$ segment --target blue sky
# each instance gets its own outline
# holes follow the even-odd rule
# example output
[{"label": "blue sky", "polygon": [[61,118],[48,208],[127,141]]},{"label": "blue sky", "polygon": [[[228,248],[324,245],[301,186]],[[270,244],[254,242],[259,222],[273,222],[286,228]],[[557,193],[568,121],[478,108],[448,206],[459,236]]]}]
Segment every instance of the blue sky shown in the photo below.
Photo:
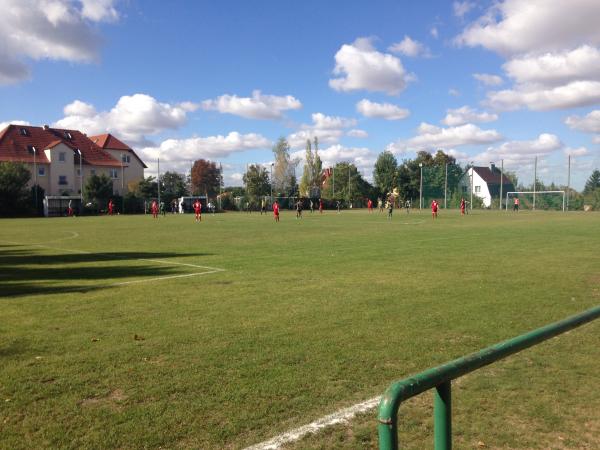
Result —
[{"label": "blue sky", "polygon": [[353,161],[369,181],[377,154],[388,149],[400,160],[414,157],[417,150],[451,152],[462,164],[471,161],[481,165],[501,161],[525,183],[533,180],[533,160],[537,155],[539,177],[546,182],[567,183],[567,155],[572,154],[572,184],[580,190],[593,170],[599,168],[600,115],[600,1],[586,0],[548,2],[541,0],[400,2],[396,1],[254,1],[30,0],[0,0],[0,43],[0,124],[17,122],[79,129],[90,134],[110,132],[132,146],[148,164],[148,175],[156,172],[156,157],[160,154],[162,170],[189,171],[190,161],[201,157],[222,162],[228,185],[238,185],[247,163],[270,163],[272,145],[281,135],[291,142],[295,156],[302,158],[305,138],[319,137],[322,158],[328,166],[338,161]]}]

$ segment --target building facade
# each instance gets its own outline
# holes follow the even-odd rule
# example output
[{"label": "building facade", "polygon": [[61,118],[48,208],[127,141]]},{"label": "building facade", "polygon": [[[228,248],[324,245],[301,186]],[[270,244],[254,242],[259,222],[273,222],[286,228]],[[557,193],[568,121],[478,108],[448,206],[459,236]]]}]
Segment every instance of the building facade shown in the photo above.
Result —
[{"label": "building facade", "polygon": [[481,199],[484,206],[488,208],[492,206],[492,199],[500,199],[501,190],[504,197],[507,192],[516,190],[514,186],[508,177],[505,176],[493,163],[488,167],[470,167],[465,173],[461,179],[460,184],[462,194],[466,197],[473,195]]},{"label": "building facade", "polygon": [[30,170],[32,174],[29,186],[39,185],[48,196],[79,195],[89,176],[104,174],[113,180],[113,194],[123,195],[127,193],[129,182],[143,180],[145,164],[131,148],[110,134],[89,137],[80,131],[51,128],[47,125],[40,127],[12,124],[0,131],[0,161],[23,162]]}]

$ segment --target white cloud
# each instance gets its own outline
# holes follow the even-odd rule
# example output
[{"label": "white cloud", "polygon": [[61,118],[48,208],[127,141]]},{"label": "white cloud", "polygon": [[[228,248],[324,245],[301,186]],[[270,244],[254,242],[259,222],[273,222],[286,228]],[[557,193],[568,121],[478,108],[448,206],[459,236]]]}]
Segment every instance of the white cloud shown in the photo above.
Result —
[{"label": "white cloud", "polygon": [[498,115],[485,112],[479,112],[467,106],[456,109],[448,109],[446,117],[441,122],[448,126],[456,126],[465,124],[471,122],[491,122],[498,119]]},{"label": "white cloud", "polygon": [[433,38],[437,39],[439,36],[438,28],[435,26],[434,26],[430,28],[430,33]]},{"label": "white cloud", "polygon": [[554,134],[542,133],[535,140],[515,141],[509,141],[504,143],[497,147],[491,147],[472,158],[477,164],[486,164],[490,161],[497,161],[504,160],[506,166],[517,166],[529,164],[533,161],[536,156],[539,157],[548,156],[563,146],[559,138]]},{"label": "white cloud", "polygon": [[131,96],[122,96],[111,110],[98,112],[92,105],[76,100],[64,108],[65,117],[54,123],[55,127],[81,130],[89,134],[113,133],[119,138],[133,145],[142,145],[148,143],[146,137],[157,134],[168,129],[177,129],[186,123],[188,113],[197,109],[199,105],[189,102],[184,102],[176,104],[161,103],[151,96],[144,94],[135,94]]},{"label": "white cloud", "polygon": [[215,110],[221,113],[227,113],[247,118],[256,119],[278,119],[283,117],[283,111],[290,110],[300,109],[302,106],[301,102],[291,95],[284,96],[264,95],[258,90],[254,90],[251,97],[238,97],[235,95],[224,95],[212,100],[206,100],[202,102],[202,108],[206,110]]},{"label": "white cloud", "polygon": [[600,51],[596,48],[587,45],[583,45],[573,50],[537,55],[528,55],[512,59],[503,65],[505,72],[518,83],[534,83],[549,87],[562,85],[576,80],[591,80],[600,81]]},{"label": "white cloud", "polygon": [[259,134],[254,133],[244,134],[237,132],[230,132],[225,136],[221,135],[202,137],[195,137],[184,139],[167,139],[158,146],[145,147],[139,150],[140,156],[147,164],[149,173],[157,173],[156,158],[160,155],[161,172],[169,170],[185,171],[189,170],[190,162],[201,158],[205,159],[214,160],[225,158],[233,154],[251,150],[264,149],[268,148],[272,145],[271,141]]},{"label": "white cloud", "polygon": [[422,43],[412,39],[409,36],[405,35],[403,40],[397,43],[392,44],[388,49],[389,51],[411,57],[415,57],[419,56],[426,57],[430,57],[431,55],[430,50]]},{"label": "white cloud", "polygon": [[594,110],[587,114],[586,116],[582,117],[576,115],[570,116],[565,119],[565,124],[569,126],[570,128],[588,133],[600,133],[600,110]]},{"label": "white cloud", "polygon": [[347,132],[347,135],[351,137],[360,138],[366,138],[368,137],[368,133],[364,130],[360,129],[352,129]]},{"label": "white cloud", "polygon": [[496,75],[481,73],[474,73],[473,76],[474,78],[486,86],[497,86],[502,84],[503,80],[500,76]]},{"label": "white cloud", "polygon": [[357,124],[355,119],[346,118],[334,116],[328,116],[321,113],[314,113],[312,116],[313,123],[309,125],[303,124],[298,131],[288,136],[287,140],[292,148],[304,148],[307,140],[313,140],[316,136],[320,143],[329,144],[337,143],[344,133],[344,129],[353,127]]},{"label": "white cloud", "polygon": [[563,151],[565,155],[569,156],[576,156],[574,157],[580,156],[584,156],[588,154],[589,154],[589,152],[587,148],[582,146],[583,147],[576,148],[566,147]]},{"label": "white cloud", "polygon": [[448,94],[452,96],[457,97],[461,95],[460,91],[454,88],[451,88],[448,90]]},{"label": "white cloud", "polygon": [[600,2],[593,0],[550,1],[544,0],[507,0],[501,3],[496,3],[478,20],[466,28],[456,41],[459,45],[481,46],[504,55],[512,55],[536,52],[561,50],[585,44],[600,44],[600,29],[597,25],[597,20],[600,15]]},{"label": "white cloud", "polygon": [[470,1],[455,1],[453,4],[453,11],[455,16],[460,18],[462,19],[475,5],[475,3]]},{"label": "white cloud", "polygon": [[347,91],[362,90],[384,92],[390,95],[398,95],[406,86],[407,82],[412,79],[411,75],[407,74],[399,58],[390,54],[378,52],[373,46],[370,38],[359,38],[352,44],[344,44],[335,55],[336,64],[333,73],[339,77],[328,80],[330,87],[338,91]]},{"label": "white cloud", "polygon": [[10,121],[0,122],[0,132],[6,128],[8,126],[12,124],[13,125],[31,125],[30,122],[21,120],[14,120]]},{"label": "white cloud", "polygon": [[395,105],[387,103],[380,103],[372,102],[366,99],[363,99],[356,104],[356,110],[366,117],[377,118],[382,118],[388,120],[400,120],[409,116],[410,114],[409,110],[401,108]]},{"label": "white cloud", "polygon": [[418,129],[418,135],[406,140],[399,140],[388,145],[386,149],[396,154],[405,153],[411,151],[427,150],[433,148],[451,148],[464,145],[478,145],[487,144],[501,140],[502,136],[495,130],[483,130],[475,125],[471,124],[467,124],[455,127],[442,128],[428,123],[421,123]]},{"label": "white cloud", "polygon": [[498,110],[513,110],[526,107],[532,110],[542,110],[565,109],[595,104],[600,102],[600,81],[575,81],[568,84],[552,88],[545,88],[538,85],[526,85],[518,86],[514,89],[498,91],[493,91],[488,93],[486,102],[489,106]]},{"label": "white cloud", "polygon": [[29,59],[36,60],[46,59],[88,63],[98,61],[101,39],[93,23],[104,21],[116,21],[119,16],[114,6],[115,0],[4,0],[0,9],[0,43],[0,84],[18,83],[30,77],[29,65],[25,62]]},{"label": "white cloud", "polygon": [[[329,147],[319,150],[319,155],[323,163],[323,167],[332,167],[339,162],[350,162],[354,164],[363,175],[369,177],[378,156],[370,149],[363,147],[346,147],[340,144],[336,144]],[[292,158],[296,158],[302,162],[305,158],[305,150],[300,150],[292,153]]]}]

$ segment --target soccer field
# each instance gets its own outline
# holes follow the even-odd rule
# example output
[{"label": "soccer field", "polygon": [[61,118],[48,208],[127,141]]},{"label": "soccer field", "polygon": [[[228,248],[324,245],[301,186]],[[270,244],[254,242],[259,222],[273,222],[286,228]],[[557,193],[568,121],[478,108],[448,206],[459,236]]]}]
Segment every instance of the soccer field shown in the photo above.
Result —
[{"label": "soccer field", "polygon": [[[305,214],[301,221],[285,210],[278,225],[270,215],[235,213],[207,215],[197,224],[192,215],[92,217],[2,220],[0,227],[0,449],[55,448],[244,448],[383,393],[391,382],[600,304],[600,215],[595,213],[479,212],[462,218],[457,211],[442,211],[435,222],[428,213],[395,211],[392,221],[383,212],[349,211]],[[589,448],[600,448],[600,320],[458,380],[453,390],[455,447],[459,448]],[[294,444],[290,448],[372,448],[377,445],[375,408],[347,425],[338,425]],[[431,448],[431,397],[426,393],[401,408],[400,436],[405,448]]]}]

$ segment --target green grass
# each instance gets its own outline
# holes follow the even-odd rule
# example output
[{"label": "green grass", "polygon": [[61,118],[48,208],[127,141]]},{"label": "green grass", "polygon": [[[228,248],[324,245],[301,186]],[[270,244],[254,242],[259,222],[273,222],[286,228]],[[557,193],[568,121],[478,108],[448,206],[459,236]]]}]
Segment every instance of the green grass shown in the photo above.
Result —
[{"label": "green grass", "polygon": [[[198,225],[191,215],[162,217],[132,216],[2,220],[0,226],[0,448],[243,448],[384,392],[390,382],[600,304],[600,215],[592,213],[476,213],[467,217],[444,211],[434,223],[428,214],[396,212],[391,222],[383,214],[352,211],[306,214],[301,221],[286,211],[277,225],[270,215],[231,213],[208,216]],[[475,449],[480,441],[488,448],[600,448],[600,372],[599,323],[593,323],[460,379],[453,388],[455,447]],[[371,448],[377,446],[375,412],[301,441],[290,448]],[[401,440],[407,449],[431,447],[431,401],[427,393],[402,407]],[[161,279],[210,270],[165,262],[224,268],[223,272]]]}]

